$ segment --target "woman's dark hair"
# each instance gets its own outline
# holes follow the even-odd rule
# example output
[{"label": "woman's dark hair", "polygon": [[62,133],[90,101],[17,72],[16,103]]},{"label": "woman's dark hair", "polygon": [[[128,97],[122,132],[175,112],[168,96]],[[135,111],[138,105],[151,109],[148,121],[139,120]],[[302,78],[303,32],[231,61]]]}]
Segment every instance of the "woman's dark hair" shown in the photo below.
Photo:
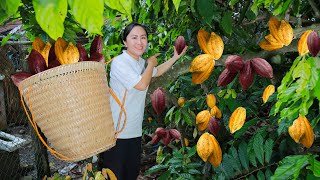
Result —
[{"label": "woman's dark hair", "polygon": [[144,25],[134,22],[131,23],[125,27],[124,31],[123,32],[122,38],[123,42],[127,40],[126,39],[128,35],[134,27],[138,26],[142,27],[145,31],[148,38],[148,34],[147,29]]}]

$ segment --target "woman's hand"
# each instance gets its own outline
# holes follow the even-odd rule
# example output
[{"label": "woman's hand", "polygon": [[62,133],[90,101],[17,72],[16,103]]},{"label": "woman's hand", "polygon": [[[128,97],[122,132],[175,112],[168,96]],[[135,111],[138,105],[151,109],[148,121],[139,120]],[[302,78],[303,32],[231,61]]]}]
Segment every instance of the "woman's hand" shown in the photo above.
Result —
[{"label": "woman's hand", "polygon": [[159,57],[160,53],[158,53],[152,56],[147,60],[148,64],[149,65],[153,65],[151,66],[156,67],[158,63],[157,58],[158,55]]}]

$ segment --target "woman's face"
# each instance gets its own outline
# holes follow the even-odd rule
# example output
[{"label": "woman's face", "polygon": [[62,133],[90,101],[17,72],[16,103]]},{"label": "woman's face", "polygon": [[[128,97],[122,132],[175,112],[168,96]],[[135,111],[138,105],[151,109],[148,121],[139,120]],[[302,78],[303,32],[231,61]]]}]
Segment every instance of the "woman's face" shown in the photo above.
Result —
[{"label": "woman's face", "polygon": [[137,59],[143,54],[147,47],[148,42],[147,38],[147,34],[145,30],[140,26],[135,26],[130,32],[126,38],[126,41],[124,42],[127,48],[127,53],[133,57],[135,59]]}]

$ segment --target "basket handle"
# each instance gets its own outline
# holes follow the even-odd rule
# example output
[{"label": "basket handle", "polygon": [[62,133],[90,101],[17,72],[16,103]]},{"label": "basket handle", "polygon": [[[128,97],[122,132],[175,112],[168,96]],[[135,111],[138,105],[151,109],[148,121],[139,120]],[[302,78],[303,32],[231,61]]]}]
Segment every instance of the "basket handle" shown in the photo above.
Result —
[{"label": "basket handle", "polygon": [[[126,124],[126,120],[127,116],[126,111],[124,107],[125,102],[126,98],[127,89],[125,90],[124,95],[122,102],[122,104],[119,99],[115,94],[114,91],[110,88],[109,87],[109,91],[112,96],[120,107],[121,109],[118,120],[117,127],[116,125],[115,137],[117,138],[119,134],[120,133],[122,132]],[[120,125],[120,121],[122,117],[122,112],[123,112],[125,117],[124,120],[123,124],[120,130],[119,129]]]},{"label": "basket handle", "polygon": [[32,103],[30,99],[30,95],[31,87],[30,85],[28,88],[28,95],[27,97],[30,104],[29,111],[30,109],[31,118],[26,108],[25,103],[23,98],[21,89],[19,88],[20,95],[20,99],[23,106],[25,112],[29,121],[39,138],[43,144],[52,154],[54,156],[58,159],[61,160],[71,161],[72,159],[56,151],[50,147],[49,146],[46,142],[42,137],[39,132],[38,128],[35,121],[34,120],[32,110]]}]

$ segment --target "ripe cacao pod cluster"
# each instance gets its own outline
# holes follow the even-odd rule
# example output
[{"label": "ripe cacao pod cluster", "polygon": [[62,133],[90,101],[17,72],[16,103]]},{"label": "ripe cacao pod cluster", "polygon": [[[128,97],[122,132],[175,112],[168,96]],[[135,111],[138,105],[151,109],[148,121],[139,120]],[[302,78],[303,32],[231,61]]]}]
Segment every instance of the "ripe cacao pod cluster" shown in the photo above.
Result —
[{"label": "ripe cacao pod cluster", "polygon": [[52,45],[49,41],[45,43],[40,37],[36,37],[32,44],[32,49],[28,57],[28,63],[30,72],[18,72],[11,75],[11,78],[16,86],[18,86],[20,82],[29,77],[35,74],[39,73],[48,69],[56,67],[61,65],[66,64],[76,63],[82,61],[96,61],[104,63],[104,57],[102,54],[102,37],[97,34],[91,44],[90,49],[90,58],[87,52],[83,46],[79,44],[73,45],[73,42],[66,42],[63,38],[58,38]]},{"label": "ripe cacao pod cluster", "polygon": [[201,159],[205,162],[209,161],[214,167],[218,167],[221,163],[222,159],[222,151],[220,146],[218,142],[215,137],[207,132],[203,134],[202,134],[198,140],[196,147],[197,153]]},{"label": "ripe cacao pod cluster", "polygon": [[301,115],[299,115],[299,116],[288,129],[289,134],[293,140],[297,143],[300,143],[307,148],[310,148],[312,145],[314,141],[314,132],[310,123],[306,117]]},{"label": "ripe cacao pod cluster", "polygon": [[246,118],[246,109],[242,107],[237,107],[239,108],[236,108],[234,112],[232,114],[229,120],[229,129],[231,134],[232,134],[240,129],[241,129],[245,122]]},{"label": "ripe cacao pod cluster", "polygon": [[174,45],[176,50],[178,54],[179,56],[183,50],[186,46],[186,42],[183,36],[178,36],[175,41]]},{"label": "ripe cacao pod cluster", "polygon": [[270,33],[266,37],[265,35],[265,40],[264,40],[259,44],[262,49],[270,51],[279,49],[283,47],[283,46],[287,46],[292,42],[293,38],[293,30],[290,24],[284,20],[279,21],[276,17],[271,17],[268,22],[268,25]]},{"label": "ripe cacao pod cluster", "polygon": [[157,115],[159,115],[165,110],[166,104],[166,100],[164,90],[161,88],[159,87],[152,93],[151,98],[152,106]]},{"label": "ripe cacao pod cluster", "polygon": [[197,37],[199,46],[201,49],[205,54],[202,54],[195,57],[192,62],[190,67],[190,71],[192,74],[192,83],[195,84],[200,84],[207,80],[211,74],[214,68],[215,64],[215,60],[218,60],[222,55],[224,48],[224,44],[221,37],[215,33],[213,32],[210,33],[202,29],[201,28],[198,32]]},{"label": "ripe cacao pod cluster", "polygon": [[262,77],[269,78],[273,78],[273,69],[271,65],[264,59],[260,58],[259,57],[244,61],[241,56],[235,55],[231,55],[229,56],[228,56],[225,62],[225,68],[219,76],[217,85],[220,86],[225,86],[232,82],[234,80],[238,73],[239,73],[239,82],[243,90],[247,90],[253,82],[255,74],[257,74]]},{"label": "ripe cacao pod cluster", "polygon": [[308,35],[307,42],[307,44],[310,54],[315,57],[319,53],[320,49],[320,38],[317,32],[313,31]]},{"label": "ripe cacao pod cluster", "polygon": [[172,140],[181,140],[181,133],[176,129],[167,129],[160,127],[158,127],[155,131],[155,132],[150,143],[152,144],[156,144],[161,140],[164,145],[168,145],[171,141]]}]

